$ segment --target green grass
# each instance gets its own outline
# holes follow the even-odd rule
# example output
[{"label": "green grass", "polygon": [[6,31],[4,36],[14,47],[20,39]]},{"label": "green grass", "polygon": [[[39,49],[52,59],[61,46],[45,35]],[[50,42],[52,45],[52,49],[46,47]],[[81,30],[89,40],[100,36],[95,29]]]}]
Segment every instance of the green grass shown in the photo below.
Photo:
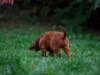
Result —
[{"label": "green grass", "polygon": [[71,59],[69,60],[67,59],[65,53],[64,54],[63,50],[60,50],[62,54],[61,58],[57,58],[56,55],[54,58],[50,57],[49,56],[47,52],[47,58],[41,58],[41,52],[39,51],[40,52],[29,51],[28,48],[32,42],[35,37],[36,37],[45,31],[47,31],[46,30],[35,28],[27,28],[29,27],[21,28],[22,27],[14,29],[8,30],[0,30],[0,75],[100,75],[100,40],[100,36],[95,36],[88,34],[77,34],[69,33],[68,36],[70,43],[71,55]]}]

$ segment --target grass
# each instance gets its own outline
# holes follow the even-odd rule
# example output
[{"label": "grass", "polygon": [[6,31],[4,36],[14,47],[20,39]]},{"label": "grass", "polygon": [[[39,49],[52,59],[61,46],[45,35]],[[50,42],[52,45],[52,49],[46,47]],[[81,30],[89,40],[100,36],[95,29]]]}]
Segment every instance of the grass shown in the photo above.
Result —
[{"label": "grass", "polygon": [[65,53],[64,54],[63,50],[60,50],[62,54],[61,58],[57,58],[56,55],[54,58],[50,57],[49,56],[47,52],[47,58],[41,58],[41,52],[39,51],[40,52],[29,51],[28,48],[32,42],[35,37],[36,37],[45,31],[47,31],[42,28],[43,29],[38,29],[36,26],[35,28],[29,27],[17,27],[19,28],[6,30],[5,29],[0,30],[0,75],[100,75],[100,70],[99,72],[100,66],[100,36],[94,36],[90,34],[77,34],[69,33],[68,36],[70,43],[71,55],[71,59],[69,60],[67,59]]}]

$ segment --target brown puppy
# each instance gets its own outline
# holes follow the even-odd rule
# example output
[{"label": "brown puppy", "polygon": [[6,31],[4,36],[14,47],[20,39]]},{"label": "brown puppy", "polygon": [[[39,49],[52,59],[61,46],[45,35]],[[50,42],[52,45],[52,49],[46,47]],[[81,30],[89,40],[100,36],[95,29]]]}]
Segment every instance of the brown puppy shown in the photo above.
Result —
[{"label": "brown puppy", "polygon": [[37,51],[41,50],[42,52],[42,56],[45,57],[46,55],[46,50],[49,51],[50,51],[50,56],[54,56],[54,52],[59,58],[61,55],[61,54],[59,50],[59,48],[62,48],[66,54],[69,59],[70,55],[70,52],[68,38],[66,38],[66,30],[61,26],[58,27],[61,28],[64,32],[65,33],[54,31],[52,31],[46,32],[35,39],[33,43],[29,48],[31,50],[35,49],[33,50]]}]

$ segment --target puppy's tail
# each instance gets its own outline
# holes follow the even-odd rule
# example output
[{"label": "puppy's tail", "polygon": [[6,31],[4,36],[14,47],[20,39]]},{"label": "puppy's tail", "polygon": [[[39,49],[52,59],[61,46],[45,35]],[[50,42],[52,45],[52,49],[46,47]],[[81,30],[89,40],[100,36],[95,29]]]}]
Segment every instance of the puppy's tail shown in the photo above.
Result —
[{"label": "puppy's tail", "polygon": [[63,39],[67,38],[66,37],[66,32],[65,28],[60,25],[59,28],[61,28],[64,32]]}]

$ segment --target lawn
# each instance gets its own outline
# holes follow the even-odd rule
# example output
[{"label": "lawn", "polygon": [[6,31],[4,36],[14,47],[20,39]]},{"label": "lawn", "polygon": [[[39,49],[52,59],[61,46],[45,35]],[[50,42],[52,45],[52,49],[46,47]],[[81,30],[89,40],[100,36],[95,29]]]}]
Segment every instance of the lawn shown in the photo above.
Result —
[{"label": "lawn", "polygon": [[28,49],[32,42],[34,38],[38,36],[44,32],[49,30],[50,29],[46,29],[35,27],[18,27],[14,28],[6,29],[1,29],[0,32],[0,75],[100,75],[100,40],[100,36],[93,35],[89,33],[86,34],[66,32],[68,33],[67,36],[69,38],[71,54],[71,58],[69,59],[67,59],[65,54],[61,48],[60,50],[62,54],[61,58],[57,58],[56,56],[53,58],[48,55],[48,51],[47,53],[47,57],[43,58],[41,56],[41,51],[38,52],[30,51]]}]

